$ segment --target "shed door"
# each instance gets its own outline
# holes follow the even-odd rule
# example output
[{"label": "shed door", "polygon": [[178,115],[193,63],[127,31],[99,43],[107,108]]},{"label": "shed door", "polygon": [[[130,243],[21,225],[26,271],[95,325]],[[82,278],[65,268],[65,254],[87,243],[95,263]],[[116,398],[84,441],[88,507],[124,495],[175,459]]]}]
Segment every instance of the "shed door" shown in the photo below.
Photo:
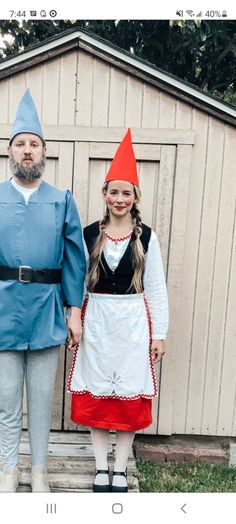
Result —
[{"label": "shed door", "polygon": [[[185,235],[189,177],[193,137],[193,132],[145,130],[132,132],[135,154],[137,161],[142,197],[142,201],[140,205],[142,220],[156,231],[159,239],[165,272],[167,277],[169,298],[171,306],[170,311],[171,322],[167,342],[167,351],[162,364],[156,366],[156,372],[159,384],[159,401],[153,400],[153,424],[144,432],[148,433],[171,434],[172,430],[172,398],[174,351],[178,322],[178,305],[177,301],[178,291],[181,285]],[[109,139],[110,129],[104,136],[102,141],[99,137],[103,131],[90,129],[92,140],[88,140],[89,131],[87,127],[85,139],[75,143],[75,164],[73,182],[73,192],[78,205],[83,226],[102,217],[104,208],[101,190],[108,169],[115,152],[125,131],[117,133],[117,140]],[[70,396],[65,392],[64,429],[76,429],[75,424],[70,421]],[[66,376],[68,376],[72,358],[69,352],[66,357]],[[87,429],[83,426],[77,426],[78,430]]]}]

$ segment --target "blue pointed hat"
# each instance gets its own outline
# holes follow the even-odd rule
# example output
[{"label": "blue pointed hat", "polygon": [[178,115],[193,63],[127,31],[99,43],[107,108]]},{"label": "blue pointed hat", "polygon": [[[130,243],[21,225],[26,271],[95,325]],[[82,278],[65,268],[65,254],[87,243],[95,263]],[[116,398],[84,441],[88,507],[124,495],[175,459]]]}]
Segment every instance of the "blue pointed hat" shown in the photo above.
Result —
[{"label": "blue pointed hat", "polygon": [[38,136],[43,140],[43,134],[37,111],[34,101],[32,97],[29,89],[26,90],[19,103],[12,131],[10,138],[10,144],[15,136],[20,133],[30,133],[34,134]]}]

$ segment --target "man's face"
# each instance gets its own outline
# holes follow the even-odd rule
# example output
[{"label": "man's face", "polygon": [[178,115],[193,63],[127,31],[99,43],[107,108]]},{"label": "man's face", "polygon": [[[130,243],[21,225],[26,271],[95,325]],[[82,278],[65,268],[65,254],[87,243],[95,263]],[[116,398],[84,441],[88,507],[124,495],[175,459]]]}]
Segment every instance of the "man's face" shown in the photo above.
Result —
[{"label": "man's face", "polygon": [[16,135],[8,149],[10,160],[10,165],[13,175],[20,179],[22,182],[29,183],[42,176],[45,165],[45,153],[46,149],[42,142],[42,140],[36,135],[28,133],[21,133]]}]

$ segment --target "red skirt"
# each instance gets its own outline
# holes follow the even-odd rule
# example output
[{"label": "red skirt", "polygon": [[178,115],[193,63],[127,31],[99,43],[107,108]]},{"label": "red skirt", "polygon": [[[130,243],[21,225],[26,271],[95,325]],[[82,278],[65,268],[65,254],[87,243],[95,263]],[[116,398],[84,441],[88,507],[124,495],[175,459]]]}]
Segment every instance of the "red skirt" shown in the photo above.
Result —
[{"label": "red skirt", "polygon": [[93,396],[89,393],[84,393],[80,394],[72,394],[71,411],[71,420],[77,424],[100,428],[116,430],[135,431],[148,427],[152,422],[152,403],[151,399],[140,398],[135,400],[107,399],[98,398]]}]

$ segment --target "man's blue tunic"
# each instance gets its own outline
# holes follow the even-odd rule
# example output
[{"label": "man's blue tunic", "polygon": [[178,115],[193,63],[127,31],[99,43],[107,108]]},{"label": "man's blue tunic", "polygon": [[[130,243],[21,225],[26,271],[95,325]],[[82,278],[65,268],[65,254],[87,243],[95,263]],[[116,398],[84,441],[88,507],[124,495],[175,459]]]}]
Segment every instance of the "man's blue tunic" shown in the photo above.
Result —
[{"label": "man's blue tunic", "polygon": [[56,268],[62,268],[62,284],[23,283],[15,280],[0,281],[0,350],[23,350],[27,349],[36,350],[65,343],[67,332],[64,317],[63,305],[81,307],[83,294],[85,270],[85,259],[83,247],[81,226],[76,204],[70,191],[63,191],[43,181],[38,188],[30,197],[27,206],[23,196],[9,180],[0,184],[0,265],[8,266],[13,268],[22,265],[30,266],[35,269]]}]

